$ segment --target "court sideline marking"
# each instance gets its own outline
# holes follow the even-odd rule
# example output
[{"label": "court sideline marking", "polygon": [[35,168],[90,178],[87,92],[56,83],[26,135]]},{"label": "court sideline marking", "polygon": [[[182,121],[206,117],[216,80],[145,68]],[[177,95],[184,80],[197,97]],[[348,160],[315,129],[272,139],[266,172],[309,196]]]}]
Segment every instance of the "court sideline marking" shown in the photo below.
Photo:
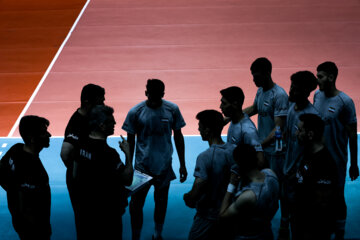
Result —
[{"label": "court sideline marking", "polygon": [[57,52],[50,64],[39,83],[30,98],[14,124],[8,135],[8,137],[12,137],[19,124],[20,120],[25,114],[33,101],[44,82],[63,49],[70,37],[72,33],[80,19],[91,0],[87,0],[87,1],[82,9],[66,37]]}]

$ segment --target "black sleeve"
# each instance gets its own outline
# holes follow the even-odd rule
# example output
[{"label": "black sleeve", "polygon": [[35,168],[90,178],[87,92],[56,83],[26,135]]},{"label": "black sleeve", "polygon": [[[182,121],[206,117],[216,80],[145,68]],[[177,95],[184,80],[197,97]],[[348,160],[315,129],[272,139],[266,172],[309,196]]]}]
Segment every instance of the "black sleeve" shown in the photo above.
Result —
[{"label": "black sleeve", "polygon": [[10,158],[10,154],[9,152],[1,159],[0,164],[0,184],[2,188],[3,188],[6,192],[8,188],[10,183],[12,182],[11,179],[11,171],[9,162]]}]

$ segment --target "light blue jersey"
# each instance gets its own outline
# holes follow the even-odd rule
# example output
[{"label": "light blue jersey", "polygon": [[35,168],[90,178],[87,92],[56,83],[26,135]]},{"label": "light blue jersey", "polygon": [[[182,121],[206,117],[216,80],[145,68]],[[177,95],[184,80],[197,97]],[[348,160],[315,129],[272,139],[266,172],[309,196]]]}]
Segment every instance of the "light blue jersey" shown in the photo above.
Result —
[{"label": "light blue jersey", "polygon": [[235,124],[232,121],[230,124],[227,135],[227,142],[232,143],[238,145],[241,143],[246,144],[253,146],[256,150],[257,151],[263,151],[261,145],[261,144],[256,127],[247,114],[244,113],[244,117],[239,122]]},{"label": "light blue jersey", "polygon": [[297,170],[293,168],[295,163],[299,164],[298,159],[304,148],[298,144],[296,133],[298,126],[299,120],[299,116],[303,114],[314,114],[320,116],[318,112],[314,106],[308,101],[308,105],[303,109],[299,111],[295,111],[295,103],[291,103],[289,107],[289,111],[287,117],[287,123],[285,131],[286,131],[286,137],[285,141],[287,146],[284,166],[283,171],[284,175],[288,174],[290,170]]},{"label": "light blue jersey", "polygon": [[256,196],[256,202],[255,206],[251,209],[250,213],[238,214],[241,218],[237,220],[236,229],[236,236],[234,239],[238,240],[253,239],[273,239],[273,236],[271,228],[271,221],[278,209],[279,195],[279,183],[278,179],[276,175],[272,170],[268,169],[264,169],[260,172],[264,173],[265,177],[264,182],[252,182],[249,184],[237,189],[235,196],[236,198],[246,191],[252,191]]},{"label": "light blue jersey", "polygon": [[[275,117],[287,116],[289,103],[288,100],[288,96],[284,89],[276,84],[275,83],[274,87],[266,91],[263,91],[263,88],[260,87],[257,92],[254,102],[258,112],[258,130],[260,142],[264,141],[275,127]],[[264,149],[264,152],[271,153],[275,153],[275,144],[273,143]]]},{"label": "light blue jersey", "polygon": [[331,154],[335,160],[337,164],[339,172],[339,184],[343,185],[345,184],[346,170],[348,158],[348,145],[349,137],[345,128],[346,125],[357,123],[355,107],[353,100],[349,96],[342,92],[341,92],[336,96],[330,98],[326,97],[323,91],[317,90],[314,96],[314,106],[316,107],[325,123],[324,136],[325,143]]},{"label": "light blue jersey", "polygon": [[197,214],[200,214],[203,218],[212,219],[217,219],[222,201],[225,195],[230,176],[230,170],[231,166],[235,163],[233,159],[233,152],[236,146],[236,145],[230,143],[226,143],[222,145],[214,144],[209,148],[200,154],[197,159],[195,168],[194,173],[194,177],[200,178],[207,181],[207,187],[205,193],[201,197],[197,203]]},{"label": "light blue jersey", "polygon": [[163,100],[162,105],[155,109],[148,107],[144,101],[131,108],[123,124],[122,129],[131,134],[136,134],[137,139],[136,142],[135,169],[146,173],[152,176],[168,175],[171,171],[171,178],[174,179],[175,175],[172,169],[172,160],[173,148],[171,138],[172,134],[172,130],[178,130],[185,126],[185,122],[177,105],[171,102]]}]

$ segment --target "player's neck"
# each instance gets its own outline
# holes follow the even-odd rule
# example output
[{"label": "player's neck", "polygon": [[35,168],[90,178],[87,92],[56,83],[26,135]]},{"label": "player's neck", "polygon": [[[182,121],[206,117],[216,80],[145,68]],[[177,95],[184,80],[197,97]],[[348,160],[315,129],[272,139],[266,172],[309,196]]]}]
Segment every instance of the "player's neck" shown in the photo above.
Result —
[{"label": "player's neck", "polygon": [[263,174],[265,173],[263,173],[257,169],[252,169],[254,170],[250,170],[247,174],[248,178],[251,179],[251,182],[264,182],[265,175]]},{"label": "player's neck", "polygon": [[305,109],[305,108],[308,104],[309,103],[308,99],[305,100],[304,98],[304,100],[296,102],[295,107],[295,111],[300,111],[304,109]]},{"label": "player's neck", "polygon": [[324,90],[324,93],[327,98],[329,98],[337,96],[340,92],[334,85],[333,87],[332,87],[328,89]]},{"label": "player's neck", "polygon": [[162,104],[163,103],[162,99],[159,101],[152,101],[148,100],[146,101],[146,105],[150,108],[154,109],[159,108]]},{"label": "player's neck", "polygon": [[267,83],[266,82],[262,88],[263,88],[263,91],[267,91],[271,89],[275,86],[275,84],[272,80],[271,78]]},{"label": "player's neck", "polygon": [[215,144],[217,145],[221,145],[225,143],[224,142],[221,137],[222,136],[218,136],[216,137],[212,137],[208,140],[209,144],[209,146],[211,146]]},{"label": "player's neck", "polygon": [[234,114],[231,118],[232,123],[236,124],[237,123],[241,121],[244,117],[245,116],[242,110],[240,111],[239,111],[235,113]]},{"label": "player's neck", "polygon": [[41,150],[42,149],[40,149],[33,145],[27,145],[25,144],[23,148],[24,151],[31,154],[31,155],[38,156]]},{"label": "player's neck", "polygon": [[89,134],[89,138],[99,140],[106,140],[107,138],[107,136],[106,135],[99,132],[94,131]]}]

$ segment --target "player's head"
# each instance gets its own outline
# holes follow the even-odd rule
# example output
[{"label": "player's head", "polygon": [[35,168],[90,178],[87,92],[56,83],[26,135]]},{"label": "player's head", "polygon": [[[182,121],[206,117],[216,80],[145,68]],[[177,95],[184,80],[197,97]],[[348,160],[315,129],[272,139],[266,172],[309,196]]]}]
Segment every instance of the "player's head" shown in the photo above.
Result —
[{"label": "player's head", "polygon": [[231,117],[235,110],[236,111],[242,111],[242,107],[244,102],[244,94],[241,88],[240,88],[236,86],[232,86],[227,88],[220,91],[221,95],[222,95],[220,108],[223,113],[226,117]]},{"label": "player's head", "polygon": [[23,140],[26,145],[37,145],[40,150],[45,147],[49,147],[49,143],[51,135],[48,131],[47,129],[49,125],[49,121],[46,119],[42,117],[32,115],[28,115],[21,118],[19,126],[19,131],[21,136]]},{"label": "player's head", "polygon": [[84,108],[90,108],[96,105],[103,105],[105,100],[105,89],[100,86],[93,84],[88,84],[84,86],[81,93],[81,107]]},{"label": "player's head", "polygon": [[323,91],[333,86],[335,86],[335,84],[338,74],[338,69],[335,63],[328,61],[327,62],[321,63],[317,68],[317,76],[319,87],[320,90]]},{"label": "player's head", "polygon": [[161,80],[157,79],[148,79],[147,81],[145,95],[147,96],[149,101],[159,101],[164,97],[165,91],[165,86],[163,82]]},{"label": "player's head", "polygon": [[205,110],[200,112],[196,115],[196,119],[199,120],[199,131],[201,136],[204,141],[209,140],[209,137],[220,137],[224,124],[224,119],[221,113],[215,110]]},{"label": "player's head", "polygon": [[313,73],[309,71],[301,71],[294,73],[291,77],[291,84],[289,94],[289,101],[296,102],[307,100],[311,92],[316,89],[317,85],[317,80]]},{"label": "player's head", "polygon": [[116,123],[116,122],[113,115],[114,111],[113,108],[105,105],[95,105],[97,106],[93,107],[89,114],[89,128],[90,132],[94,132],[93,131],[102,133],[103,135],[108,136],[112,135],[114,132],[114,127]]},{"label": "player's head", "polygon": [[314,114],[303,114],[298,117],[300,118],[299,119],[298,128],[296,133],[299,144],[304,145],[308,143],[311,143],[315,141],[321,141],[323,136],[324,130],[324,123],[322,119],[318,116]]},{"label": "player's head", "polygon": [[242,143],[241,143],[234,149],[233,154],[234,160],[239,167],[240,175],[244,175],[251,170],[256,169],[258,166],[257,162],[258,162],[256,151],[254,147],[250,145]]},{"label": "player's head", "polygon": [[262,58],[257,58],[252,64],[250,68],[253,79],[254,82],[257,87],[262,87],[267,81],[271,80],[272,66],[271,62],[266,58],[264,57],[260,57]]}]

